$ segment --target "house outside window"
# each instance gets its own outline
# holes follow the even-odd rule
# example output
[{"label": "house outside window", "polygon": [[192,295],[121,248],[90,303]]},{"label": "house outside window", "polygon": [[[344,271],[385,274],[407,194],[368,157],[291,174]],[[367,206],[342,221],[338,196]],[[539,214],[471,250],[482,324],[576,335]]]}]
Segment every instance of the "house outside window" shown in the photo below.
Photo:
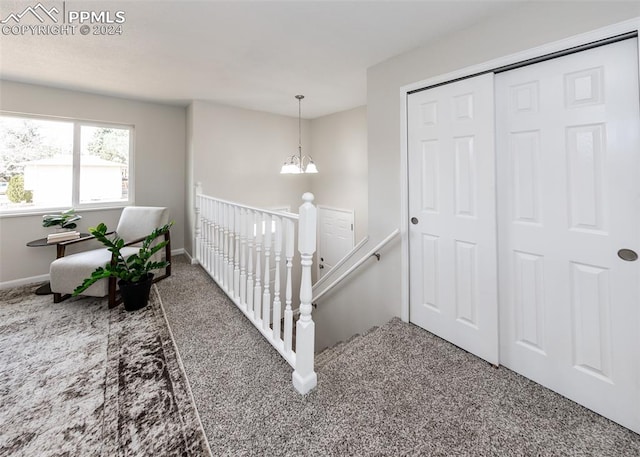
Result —
[{"label": "house outside window", "polygon": [[133,158],[133,126],[108,124],[74,120],[47,118],[0,113],[0,214],[28,212],[70,207],[85,208],[128,205],[133,203],[131,182]]}]

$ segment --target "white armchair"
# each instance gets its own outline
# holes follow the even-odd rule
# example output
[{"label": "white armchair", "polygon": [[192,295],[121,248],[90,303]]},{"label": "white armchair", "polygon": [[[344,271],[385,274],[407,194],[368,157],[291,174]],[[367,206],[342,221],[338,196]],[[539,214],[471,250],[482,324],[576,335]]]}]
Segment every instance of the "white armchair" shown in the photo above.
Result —
[{"label": "white armchair", "polygon": [[[71,296],[75,288],[97,268],[103,266],[112,261],[112,254],[105,248],[96,249],[65,256],[65,248],[70,245],[93,239],[93,237],[87,237],[58,244],[57,259],[50,264],[50,281],[55,304]],[[158,207],[125,207],[122,212],[115,232],[126,242],[126,247],[121,250],[125,258],[137,252],[142,240],[156,228],[166,225],[169,220],[168,208]],[[81,294],[90,296],[101,297],[109,295],[109,308],[117,306],[122,300],[117,296],[117,278],[111,278],[98,281]],[[170,262],[171,256],[170,232],[166,232],[165,238],[168,242],[162,257]],[[165,268],[165,274],[154,278],[154,283],[171,275],[171,265]]]}]

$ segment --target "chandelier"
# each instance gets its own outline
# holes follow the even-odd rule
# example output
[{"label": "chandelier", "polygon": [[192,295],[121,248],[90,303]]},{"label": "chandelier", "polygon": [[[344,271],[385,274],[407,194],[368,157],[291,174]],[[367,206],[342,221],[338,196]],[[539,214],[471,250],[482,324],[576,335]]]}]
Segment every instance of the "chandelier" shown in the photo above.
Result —
[{"label": "chandelier", "polygon": [[301,136],[301,101],[304,97],[304,95],[296,95],[295,98],[298,99],[299,105],[299,113],[298,117],[299,137],[298,154],[288,157],[282,167],[280,173],[283,174],[318,173],[317,168],[311,157],[304,156],[302,155]]}]

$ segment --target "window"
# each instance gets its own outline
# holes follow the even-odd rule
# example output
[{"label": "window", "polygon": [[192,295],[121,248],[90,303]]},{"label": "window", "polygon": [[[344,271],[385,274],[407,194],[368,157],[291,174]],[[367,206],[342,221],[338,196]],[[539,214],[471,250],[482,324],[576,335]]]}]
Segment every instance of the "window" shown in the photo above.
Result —
[{"label": "window", "polygon": [[8,114],[0,114],[0,213],[17,212],[70,207],[81,208],[131,204],[133,200],[130,184],[132,159],[133,127],[120,125],[100,124],[76,120],[63,120],[48,118],[39,118]]}]

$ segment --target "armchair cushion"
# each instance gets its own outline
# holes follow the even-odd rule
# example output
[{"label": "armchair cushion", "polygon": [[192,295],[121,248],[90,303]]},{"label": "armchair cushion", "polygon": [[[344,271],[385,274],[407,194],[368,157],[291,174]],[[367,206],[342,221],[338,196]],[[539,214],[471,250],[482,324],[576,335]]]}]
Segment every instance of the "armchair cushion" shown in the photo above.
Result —
[{"label": "armchair cushion", "polygon": [[[71,294],[77,286],[81,284],[84,279],[90,277],[92,272],[100,266],[104,266],[111,261],[111,253],[106,249],[96,249],[88,251],[82,252],[57,259],[50,264],[50,280],[52,293]],[[94,284],[81,294],[83,295],[101,297],[108,295],[108,279],[103,279]],[[122,252],[125,258],[137,252],[139,248],[131,247],[122,248]]]},{"label": "armchair cushion", "polygon": [[144,237],[151,233],[153,229],[163,226],[169,222],[169,213],[168,208],[146,207],[125,207],[121,215],[116,230],[117,235],[126,241],[130,241]]}]

